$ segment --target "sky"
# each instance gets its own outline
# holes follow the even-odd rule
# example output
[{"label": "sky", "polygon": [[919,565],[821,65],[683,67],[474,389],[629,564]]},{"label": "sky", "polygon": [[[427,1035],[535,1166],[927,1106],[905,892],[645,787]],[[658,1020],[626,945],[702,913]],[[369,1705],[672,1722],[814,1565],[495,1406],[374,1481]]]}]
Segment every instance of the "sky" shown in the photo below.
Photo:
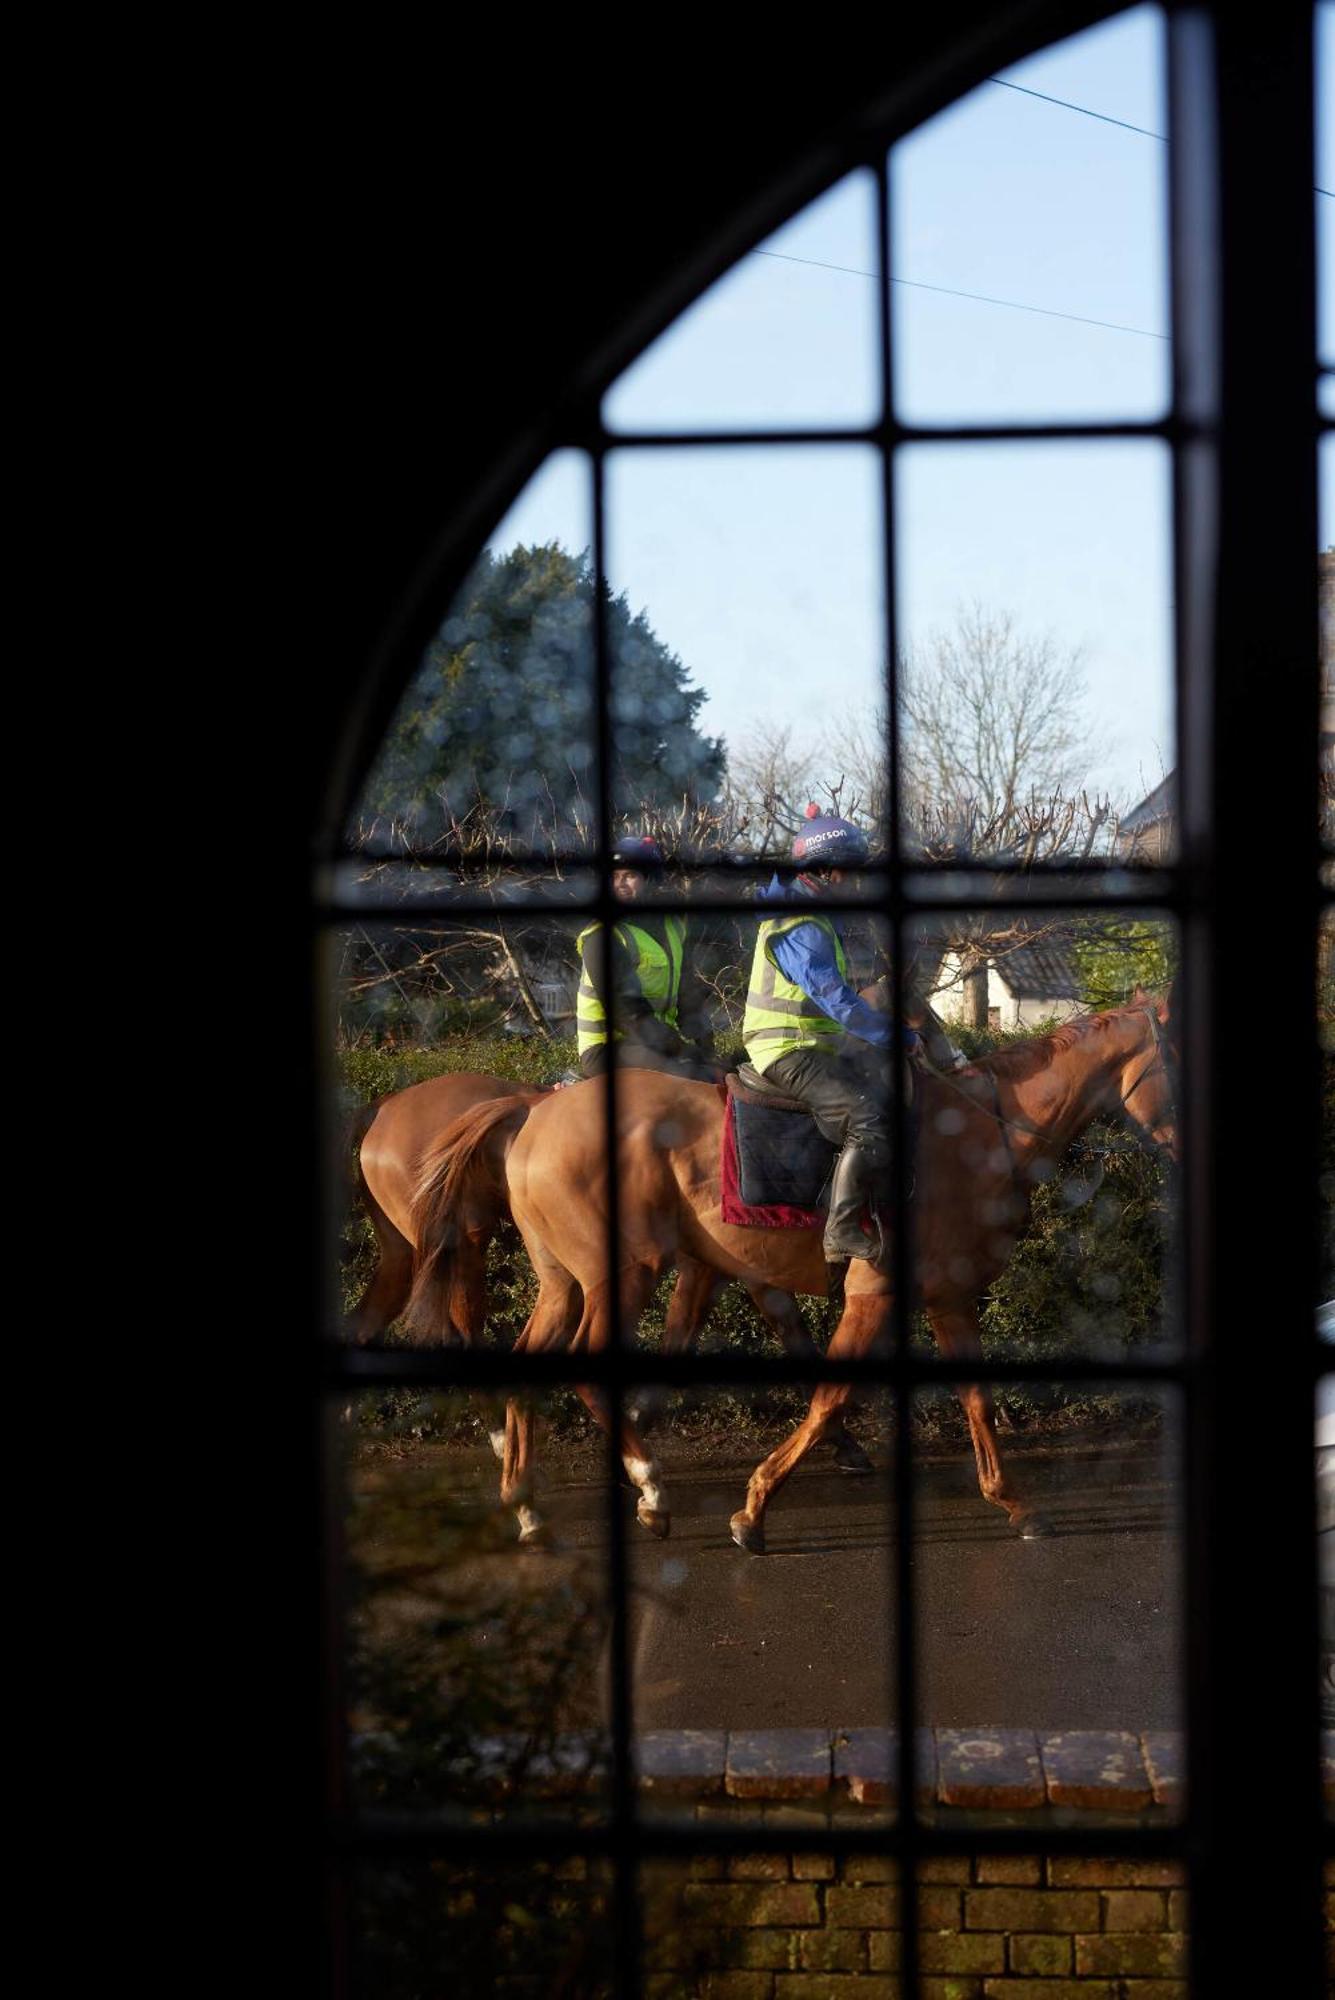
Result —
[{"label": "sky", "polygon": [[[892,153],[894,395],[898,416],[913,423],[1156,418],[1169,393],[1165,146],[1166,112],[1162,15],[1142,6],[1014,66],[900,141]],[[698,725],[739,749],[761,719],[780,726],[833,778],[846,719],[875,710],[883,671],[882,502],[878,456],[861,446],[617,449],[608,455],[608,573],[708,694]],[[1130,805],[1173,766],[1170,461],[1157,440],[1086,444],[917,444],[896,454],[896,585],[900,651],[920,660],[968,602],[1010,616],[1020,632],[1080,656],[1086,674],[1090,780]],[[611,386],[603,414],[612,431],[858,425],[878,416],[874,181],[858,172],[818,199],[724,277]],[[589,470],[580,453],[559,452],[541,469],[489,540],[493,549],[555,538],[578,550],[590,543]],[[1319,8],[1319,185],[1335,190],[1335,3]],[[1335,363],[1335,201],[1314,196],[1321,250],[1321,353]],[[1322,448],[1323,542],[1335,538],[1335,451]],[[1043,101],[1062,97],[1102,118]]]}]

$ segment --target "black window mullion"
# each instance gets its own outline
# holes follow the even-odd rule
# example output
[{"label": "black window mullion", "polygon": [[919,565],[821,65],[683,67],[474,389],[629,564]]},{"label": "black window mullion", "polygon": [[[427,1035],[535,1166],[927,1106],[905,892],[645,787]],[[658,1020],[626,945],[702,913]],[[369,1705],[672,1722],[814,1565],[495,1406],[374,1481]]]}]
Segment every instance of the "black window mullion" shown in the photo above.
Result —
[{"label": "black window mullion", "polygon": [[[1172,199],[1179,407],[1217,434],[1185,457],[1177,482],[1183,856],[1198,896],[1182,934],[1187,1061],[1184,1204],[1188,1334],[1202,1377],[1189,1411],[1188,1639],[1193,1992],[1266,1990],[1265,1937],[1282,1936],[1295,1952],[1295,1991],[1319,1991],[1321,1845],[1314,1561],[1312,1372],[1292,1360],[1312,1340],[1316,1179],[1315,932],[1302,862],[1316,841],[1314,254],[1312,222],[1312,8],[1290,0],[1266,10],[1264,33],[1245,10],[1182,11],[1172,19]],[[1247,988],[1284,994],[1286,1023],[1263,1087],[1240,1087],[1244,1043],[1256,1020]],[[1264,1772],[1239,1783],[1236,1761],[1240,1727],[1265,1730]],[[1274,1109],[1289,1092],[1298,1114],[1279,1138]],[[1281,1560],[1240,1562],[1265,1536]],[[1265,1911],[1265,1925],[1237,1922],[1246,1907]]]},{"label": "black window mullion", "polygon": [[903,1015],[904,923],[900,893],[903,874],[900,745],[897,656],[896,414],[894,393],[893,198],[889,148],[878,161],[878,223],[877,240],[879,357],[882,381],[882,518],[887,780],[886,824],[880,830],[889,876],[881,907],[891,935],[891,1046],[889,1066],[892,1151],[891,1214],[893,1297],[889,1332],[894,1403],[894,1461],[891,1473],[893,1520],[888,1578],[896,1641],[888,1651],[893,1672],[892,1711],[898,1719],[898,1843],[901,1908],[899,1979],[906,1995],[919,1989],[918,1861],[922,1851],[917,1803],[917,1622],[914,1553],[915,1500],[912,1416],[914,1397],[907,1367],[913,1322],[913,1248],[909,1215],[906,1152],[908,1133],[900,1066]]},{"label": "black window mullion", "polygon": [[[640,1950],[638,1832],[633,1763],[633,1702],[630,1661],[627,1535],[620,1484],[620,1435],[626,1383],[620,1291],[620,1221],[617,1132],[618,1068],[615,1054],[619,1004],[614,978],[603,981],[607,1052],[604,1149],[608,1199],[605,1268],[610,1335],[600,1375],[608,1425],[606,1447],[609,1618],[608,1625],[611,1741],[611,1814],[614,1839],[611,1860],[613,1992],[633,1996],[640,1994]],[[610,965],[610,933],[618,914],[612,886],[616,758],[606,556],[606,455],[600,448],[593,456],[593,524],[595,719],[598,766],[598,913],[602,919],[606,963]]]}]

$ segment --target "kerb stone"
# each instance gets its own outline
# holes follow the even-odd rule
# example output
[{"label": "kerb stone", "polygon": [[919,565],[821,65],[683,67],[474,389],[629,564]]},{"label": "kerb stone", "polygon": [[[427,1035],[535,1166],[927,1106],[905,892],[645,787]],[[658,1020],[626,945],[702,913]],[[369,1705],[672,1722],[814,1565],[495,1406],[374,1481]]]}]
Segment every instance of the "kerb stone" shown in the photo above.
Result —
[{"label": "kerb stone", "polygon": [[[899,1731],[880,1727],[837,1730],[833,1744],[833,1775],[836,1788],[845,1788],[853,1803],[869,1806],[897,1806],[899,1797]],[[935,1732],[924,1727],[915,1732],[916,1769],[915,1786],[918,1804],[931,1805],[936,1795],[937,1763]]]},{"label": "kerb stone", "polygon": [[1048,1800],[1053,1804],[1112,1811],[1137,1811],[1153,1804],[1153,1792],[1142,1759],[1138,1738],[1126,1731],[1067,1731],[1044,1736],[1040,1749]]},{"label": "kerb stone", "polygon": [[938,1795],[942,1804],[983,1809],[1021,1808],[1041,1806],[1045,1801],[1044,1781],[1035,1733],[1027,1730],[993,1729],[937,1729]]},{"label": "kerb stone", "polygon": [[667,1797],[703,1797],[722,1793],[726,1762],[726,1733],[721,1730],[662,1730],[642,1733],[634,1741],[634,1760],[639,1786],[644,1792]]},{"label": "kerb stone", "polygon": [[1181,1810],[1185,1799],[1186,1783],[1186,1747],[1184,1734],[1178,1731],[1145,1733],[1140,1738],[1145,1766],[1152,1787],[1154,1803],[1159,1806]]},{"label": "kerb stone", "polygon": [[732,1797],[777,1800],[823,1797],[829,1792],[831,1780],[831,1742],[827,1731],[812,1729],[777,1729],[728,1733],[725,1788]]}]

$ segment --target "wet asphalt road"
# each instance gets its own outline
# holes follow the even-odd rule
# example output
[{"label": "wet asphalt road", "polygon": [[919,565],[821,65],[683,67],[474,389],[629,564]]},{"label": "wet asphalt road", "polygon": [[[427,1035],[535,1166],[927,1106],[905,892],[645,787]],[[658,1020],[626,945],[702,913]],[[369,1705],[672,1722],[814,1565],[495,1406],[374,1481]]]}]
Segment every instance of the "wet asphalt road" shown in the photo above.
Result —
[{"label": "wet asphalt road", "polygon": [[[1041,1504],[1055,1532],[1046,1540],[1022,1541],[979,1495],[970,1454],[923,1465],[919,1478],[914,1564],[921,1600],[919,1643],[920,1715],[932,1724],[1134,1729],[1178,1727],[1182,1603],[1177,1490],[1158,1449],[1038,1448],[1010,1445],[1006,1459],[1018,1486]],[[895,1635],[892,1515],[886,1479],[849,1478],[827,1464],[799,1470],[769,1510],[767,1555],[748,1557],[728,1539],[727,1518],[740,1503],[749,1465],[671,1476],[672,1539],[657,1544],[635,1525],[630,1497],[624,1496],[637,1606],[632,1639],[637,1728],[849,1726],[889,1721]],[[605,1546],[604,1495],[592,1484],[545,1484],[542,1501],[559,1545],[555,1556],[520,1555],[520,1565],[556,1563]]]}]

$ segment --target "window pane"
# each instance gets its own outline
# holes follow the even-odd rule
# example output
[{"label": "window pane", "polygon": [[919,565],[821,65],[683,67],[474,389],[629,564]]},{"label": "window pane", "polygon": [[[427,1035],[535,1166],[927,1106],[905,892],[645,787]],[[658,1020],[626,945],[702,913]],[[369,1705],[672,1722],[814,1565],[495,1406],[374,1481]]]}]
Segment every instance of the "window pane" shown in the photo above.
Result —
[{"label": "window pane", "polygon": [[[496,1076],[527,1086],[550,1083],[573,1068],[576,1000],[579,976],[578,936],[583,919],[560,915],[510,916],[501,908],[481,908],[466,922],[426,923],[410,914],[395,924],[381,913],[334,935],[336,1072],[349,1106],[456,1071]],[[441,1113],[459,1115],[447,1092],[441,1099]]]},{"label": "window pane", "polygon": [[[507,1423],[503,1399],[390,1387],[357,1395],[337,1416],[345,1475],[345,1533],[349,1617],[346,1671],[349,1792],[358,1805],[439,1811],[462,1825],[501,1810],[568,1818],[573,1798],[588,1812],[604,1804],[608,1763],[606,1653],[610,1606],[605,1557],[606,1484],[561,1493],[550,1477],[541,1500],[517,1487],[502,1504],[496,1452]],[[555,1392],[541,1401],[552,1435],[546,1454],[549,1466],[588,1426],[573,1392]]]},{"label": "window pane", "polygon": [[1101,1807],[1119,1825],[1131,1811],[1156,1818],[1155,1774],[1181,1765],[1183,1655],[1181,1414],[1177,1394],[1154,1385],[1008,1383],[995,1391],[1002,1431],[1003,1495],[1016,1510],[1014,1521],[983,1498],[963,1413],[942,1390],[920,1395],[914,1425],[922,1443],[917,1478],[919,1716],[937,1732],[939,1804],[1001,1811],[1060,1804],[1062,1789],[1083,1767],[1090,1810]]},{"label": "window pane", "polygon": [[937,865],[993,858],[1017,865],[1167,860],[1175,846],[1170,454],[1154,442],[1095,445],[927,445],[901,451],[897,464],[898,580],[904,839],[910,851]]},{"label": "window pane", "polygon": [[984,83],[898,144],[893,151],[895,394],[897,415],[911,422],[1156,418],[1168,407],[1170,371],[1166,222],[1167,122],[1162,15],[1143,6],[1063,42]]},{"label": "window pane", "polygon": [[[796,1997],[898,1991],[901,1911],[897,1864],[884,1855],[864,1853],[836,1856],[801,1847],[803,1819],[811,1836],[816,1815],[792,1807],[793,1849],[702,1857],[689,1863],[657,1862],[641,1870],[641,1906],[648,1994],[664,1996],[782,1994],[786,1988]],[[712,1823],[725,1823],[726,1808],[714,1808]],[[855,1811],[846,1817],[861,1825],[863,1816]]]},{"label": "window pane", "polygon": [[[762,1387],[755,1382],[672,1394],[652,1444],[673,1520],[670,1540],[637,1539],[633,1549],[636,1598],[634,1709],[639,1731],[826,1732],[844,1722],[882,1731],[894,1722],[891,1593],[894,1527],[888,1470],[894,1431],[890,1397],[861,1387],[829,1417],[825,1432],[787,1476],[771,1458],[809,1414],[816,1383]],[[700,1350],[726,1354],[777,1353],[804,1330],[824,1349],[839,1313],[820,1300],[800,1299],[800,1326],[792,1322],[792,1302],[729,1285],[716,1305]],[[738,1735],[726,1775],[719,1747],[711,1783],[700,1775],[699,1798],[719,1789],[753,1802],[755,1811],[801,1801],[804,1786],[828,1805],[828,1755],[818,1787],[806,1768],[771,1766],[767,1748],[791,1757],[794,1745],[754,1743],[744,1770]],[[679,1804],[650,1739],[644,1747],[641,1808],[656,1815]],[[764,1325],[756,1304],[789,1321]],[[662,1334],[651,1325],[647,1341],[662,1345]]]},{"label": "window pane", "polygon": [[557,1992],[569,2000],[613,2000],[611,1874],[608,1863],[554,1847],[550,1858],[507,1861],[500,1855],[464,1860],[365,1865],[352,1870],[346,1907],[351,1937],[349,1990],[355,2000],[422,2000],[425,1995],[497,1996],[497,2000],[535,2000]]},{"label": "window pane", "polygon": [[741,260],[622,373],[604,400],[604,420],[613,431],[869,425],[880,412],[877,354],[875,181],[869,172],[851,174]]},{"label": "window pane", "polygon": [[996,907],[945,913],[922,925],[910,966],[933,1065],[913,1077],[913,1172],[921,1333],[948,1354],[977,1351],[1014,1363],[1057,1361],[1063,1355],[1116,1358],[1173,1353],[1182,1343],[1176,1284],[1178,1224],[1176,1158],[1182,1086],[1172,980],[1177,958],[1175,930],[1161,914],[1010,911]]},{"label": "window pane", "polygon": [[404,694],[367,778],[348,832],[353,847],[383,855],[413,854],[448,863],[461,849],[466,861],[484,851],[495,866],[510,852],[573,855],[590,849],[598,792],[593,694],[592,583],[589,568],[591,508],[588,461],[582,453],[567,450],[549,458],[498,527],[444,616]]},{"label": "window pane", "polygon": [[631,622],[613,692],[617,808],[626,817],[658,809],[674,842],[687,838],[701,854],[746,852],[785,862],[808,801],[874,826],[884,795],[883,701],[884,589],[879,461],[869,449],[809,447],[613,453],[608,461],[608,563],[611,586]]}]

